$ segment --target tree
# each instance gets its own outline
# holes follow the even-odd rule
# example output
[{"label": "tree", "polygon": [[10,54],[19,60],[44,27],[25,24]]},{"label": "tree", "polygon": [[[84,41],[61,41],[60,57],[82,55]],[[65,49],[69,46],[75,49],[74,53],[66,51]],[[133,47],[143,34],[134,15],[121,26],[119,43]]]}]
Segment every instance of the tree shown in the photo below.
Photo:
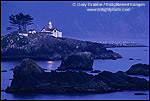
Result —
[{"label": "tree", "polygon": [[20,13],[16,15],[13,15],[9,16],[9,22],[13,25],[11,26],[18,27],[19,32],[20,31],[27,32],[26,29],[26,27],[32,24],[33,24],[33,19],[29,14],[25,15],[21,13]]}]

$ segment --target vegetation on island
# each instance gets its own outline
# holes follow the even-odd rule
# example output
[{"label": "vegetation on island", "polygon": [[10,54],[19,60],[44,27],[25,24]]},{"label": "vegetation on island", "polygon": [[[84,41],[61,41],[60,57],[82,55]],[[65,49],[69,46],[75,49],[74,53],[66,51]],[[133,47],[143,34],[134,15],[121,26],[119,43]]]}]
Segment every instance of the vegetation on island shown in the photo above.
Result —
[{"label": "vegetation on island", "polygon": [[11,31],[15,29],[16,30],[17,28],[18,31],[27,32],[26,28],[28,28],[26,27],[32,24],[33,24],[33,17],[29,15],[30,14],[25,15],[22,13],[18,13],[20,14],[13,15],[13,14],[9,16],[9,22],[11,23],[11,27],[7,27],[7,30],[11,30]]}]

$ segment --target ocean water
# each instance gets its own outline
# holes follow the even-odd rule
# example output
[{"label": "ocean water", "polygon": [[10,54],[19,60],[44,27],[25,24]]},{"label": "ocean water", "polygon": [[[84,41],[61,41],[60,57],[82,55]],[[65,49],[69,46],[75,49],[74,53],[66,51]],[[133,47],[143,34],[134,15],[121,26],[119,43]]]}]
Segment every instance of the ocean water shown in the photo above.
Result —
[{"label": "ocean water", "polygon": [[[2,92],[1,93],[1,99],[16,100],[148,100],[149,98],[149,90],[147,91],[129,91],[117,92],[101,94],[13,94]],[[105,70],[113,72],[121,71],[125,71],[129,69],[133,64],[142,63],[149,64],[149,47],[122,47],[118,48],[108,48],[108,50],[113,50],[113,51],[118,53],[123,56],[123,58],[115,60],[109,59],[104,60],[100,59],[94,60],[93,68],[97,70],[98,70],[104,71]],[[6,70],[9,72],[1,72],[1,90],[4,89],[11,84],[11,80],[8,80],[13,78],[13,74],[12,71],[9,70],[22,62],[20,61],[1,61],[1,70]],[[55,70],[61,63],[61,61],[36,61],[38,65],[48,70],[45,71],[49,72],[51,70]],[[149,77],[144,76],[140,76],[134,75],[134,76],[142,78],[144,78],[149,81]],[[133,94],[138,92],[142,93],[146,93],[148,95],[135,95]],[[130,57],[134,58],[134,60],[129,60]]]}]

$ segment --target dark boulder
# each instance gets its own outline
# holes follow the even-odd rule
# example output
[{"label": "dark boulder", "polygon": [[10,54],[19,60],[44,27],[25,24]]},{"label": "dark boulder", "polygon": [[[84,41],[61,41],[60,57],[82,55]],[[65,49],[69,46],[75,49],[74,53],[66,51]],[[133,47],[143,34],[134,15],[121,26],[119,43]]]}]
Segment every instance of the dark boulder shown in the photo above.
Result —
[{"label": "dark boulder", "polygon": [[1,92],[4,92],[6,90],[2,89]]},{"label": "dark boulder", "polygon": [[10,92],[16,92],[19,90],[17,89],[22,89],[28,87],[37,85],[47,81],[48,76],[47,78],[46,76],[43,69],[36,64],[36,62],[30,59],[27,58],[23,60],[22,63],[14,68],[13,73],[14,73],[13,78],[11,84],[11,89],[9,89],[9,86],[7,90],[6,88],[6,93],[7,91]]},{"label": "dark boulder", "polygon": [[138,60],[142,60],[140,59],[135,59]]},{"label": "dark boulder", "polygon": [[11,68],[10,71],[13,71],[15,69]]},{"label": "dark boulder", "polygon": [[0,72],[7,72],[7,70],[3,70]]},{"label": "dark boulder", "polygon": [[47,70],[49,69],[43,68],[43,70]]},{"label": "dark boulder", "polygon": [[129,60],[135,60],[133,58],[129,58]]},{"label": "dark boulder", "polygon": [[73,69],[88,70],[92,70],[93,68],[92,69],[94,58],[93,60],[93,56],[92,53],[88,52],[79,52],[77,53],[73,53],[69,55],[66,57],[65,58],[61,63],[60,67],[56,70],[60,70]]},{"label": "dark boulder", "polygon": [[147,80],[138,78],[136,77],[131,77],[124,73],[125,72],[119,71],[117,73],[113,73],[108,71],[103,71],[103,72],[98,74],[97,76],[96,74],[96,78],[108,84],[108,86],[111,86],[113,88],[123,90],[145,90],[149,89],[149,82]]},{"label": "dark boulder", "polygon": [[143,64],[139,63],[139,64],[132,65],[129,70],[126,71],[126,74],[131,75],[143,75],[148,76],[149,74],[149,65],[145,64]]},{"label": "dark boulder", "polygon": [[134,93],[134,95],[146,95],[146,93]]},{"label": "dark boulder", "polygon": [[91,73],[100,73],[102,71],[98,70],[94,70],[94,71],[89,72]]},{"label": "dark boulder", "polygon": [[112,58],[112,60],[116,60],[116,58]]}]

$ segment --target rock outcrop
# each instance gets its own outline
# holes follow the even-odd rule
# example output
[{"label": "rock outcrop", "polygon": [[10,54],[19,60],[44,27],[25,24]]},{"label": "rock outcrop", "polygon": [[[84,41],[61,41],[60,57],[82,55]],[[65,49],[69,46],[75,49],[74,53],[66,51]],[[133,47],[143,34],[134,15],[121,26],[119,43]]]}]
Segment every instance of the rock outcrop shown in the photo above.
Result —
[{"label": "rock outcrop", "polygon": [[22,63],[14,68],[13,73],[14,73],[13,78],[11,85],[11,89],[12,91],[16,91],[18,89],[22,89],[24,88],[33,86],[38,85],[44,82],[46,83],[46,79],[48,75],[46,77],[46,74],[43,69],[36,64],[35,61],[34,61],[30,59],[27,58],[23,60]]},{"label": "rock outcrop", "polygon": [[117,53],[114,52],[106,49],[101,43],[92,42],[88,41],[84,41],[67,38],[56,38],[44,33],[37,33],[36,35],[32,36],[24,37],[26,36],[21,36],[16,33],[12,33],[1,37],[1,59],[16,59],[14,60],[19,59],[29,58],[39,60],[60,60],[72,53],[81,52],[86,52],[84,51],[90,52],[92,53],[94,58],[97,59],[107,59],[118,58],[122,58],[122,56]]},{"label": "rock outcrop", "polygon": [[0,72],[7,72],[7,70],[3,70]]},{"label": "rock outcrop", "polygon": [[149,76],[149,65],[145,64],[143,64],[139,63],[139,64],[132,65],[129,70],[126,71],[126,74],[131,75],[140,75]]},{"label": "rock outcrop", "polygon": [[64,70],[71,69],[75,69],[78,70],[76,69],[87,70],[92,70],[93,68],[92,69],[94,59],[93,56],[93,54],[89,52],[79,52],[77,53],[73,53],[64,58],[64,61],[63,59],[59,68],[56,70]]},{"label": "rock outcrop", "polygon": [[91,73],[100,73],[102,71],[98,70],[94,70],[94,71],[89,72]]},{"label": "rock outcrop", "polygon": [[103,72],[98,74],[97,76],[96,74],[96,78],[106,83],[113,88],[123,90],[145,90],[149,88],[149,86],[148,88],[149,82],[147,80],[138,78],[136,77],[131,77],[127,75],[127,74],[122,71],[118,71],[117,73],[113,73],[108,71],[103,71]]},{"label": "rock outcrop", "polygon": [[134,93],[134,95],[148,95],[145,93]]},{"label": "rock outcrop", "polygon": [[135,60],[133,58],[129,58],[129,60]]},{"label": "rock outcrop", "polygon": [[37,65],[33,60],[29,59],[24,59],[22,63],[14,68],[13,73],[14,73],[13,77],[14,77],[11,83],[11,86],[6,88],[5,92],[12,93],[102,93],[119,91],[124,90],[148,90],[149,88],[149,83],[147,80],[135,77],[131,77],[125,74],[124,72],[120,71],[116,73],[112,73],[107,71],[104,71],[95,76],[81,71],[77,72],[69,71],[68,70],[64,72],[58,72],[55,70],[54,70],[50,72],[44,72],[42,68]]}]

